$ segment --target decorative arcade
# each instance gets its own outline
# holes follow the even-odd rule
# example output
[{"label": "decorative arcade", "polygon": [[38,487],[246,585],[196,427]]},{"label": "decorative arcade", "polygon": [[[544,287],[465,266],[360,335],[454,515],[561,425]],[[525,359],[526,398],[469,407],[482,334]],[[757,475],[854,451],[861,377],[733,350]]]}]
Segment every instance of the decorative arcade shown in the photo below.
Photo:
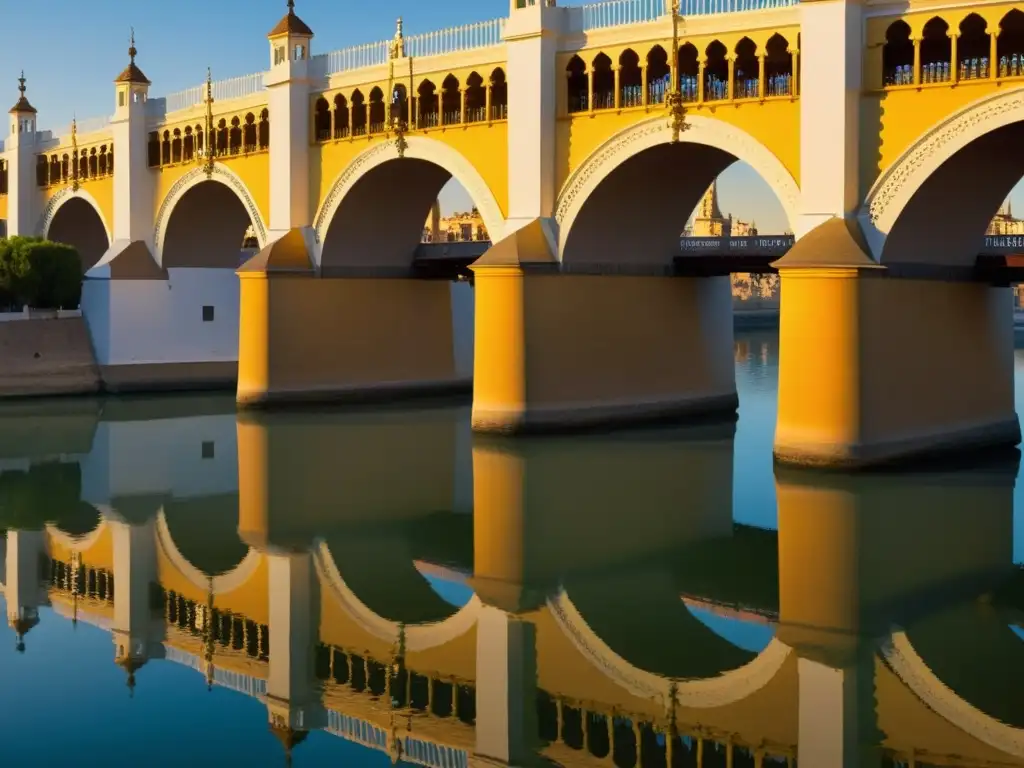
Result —
[{"label": "decorative arcade", "polygon": [[[777,195],[797,243],[772,267],[780,273],[782,350],[776,457],[789,462],[857,466],[929,453],[1019,442],[1012,394],[1011,269],[981,269],[978,250],[993,214],[1024,173],[1016,151],[1024,124],[1024,12],[997,0],[883,10],[855,0],[606,1],[579,7],[513,0],[506,18],[407,36],[400,21],[392,39],[314,56],[312,28],[297,16],[294,1],[270,33],[268,70],[154,98],[132,38],[128,66],[115,81],[113,116],[42,132],[22,79],[0,160],[0,215],[11,234],[43,234],[77,245],[87,271],[82,306],[106,388],[229,384],[246,407],[302,399],[385,397],[472,389],[477,430],[521,432],[736,410],[729,272],[744,271],[726,259],[709,266],[678,251],[685,218],[720,172],[738,159],[751,166]],[[440,188],[453,177],[466,189],[493,244],[466,272],[420,243]],[[905,342],[922,334],[942,339],[948,355]],[[261,250],[242,263],[242,241]]]}]

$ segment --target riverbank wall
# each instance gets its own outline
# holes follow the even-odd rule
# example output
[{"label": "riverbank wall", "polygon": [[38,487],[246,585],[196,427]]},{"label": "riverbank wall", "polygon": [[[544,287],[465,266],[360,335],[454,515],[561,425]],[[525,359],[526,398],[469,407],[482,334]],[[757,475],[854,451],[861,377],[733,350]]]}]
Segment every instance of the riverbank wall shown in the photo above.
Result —
[{"label": "riverbank wall", "polygon": [[39,315],[19,313],[0,317],[0,397],[7,398],[95,394],[101,390],[100,377],[87,328],[80,313],[60,314],[51,312]]}]

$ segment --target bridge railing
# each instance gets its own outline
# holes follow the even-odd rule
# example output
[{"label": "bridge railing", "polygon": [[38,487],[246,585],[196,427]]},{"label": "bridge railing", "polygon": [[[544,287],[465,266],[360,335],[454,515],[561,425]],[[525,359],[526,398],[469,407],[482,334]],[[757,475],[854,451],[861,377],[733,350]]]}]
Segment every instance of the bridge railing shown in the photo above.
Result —
[{"label": "bridge railing", "polygon": [[[669,12],[668,0],[602,0],[601,2],[589,3],[581,6],[583,17],[583,30],[587,31],[624,25],[654,21]],[[794,6],[800,0],[680,0],[680,13],[682,17],[702,16],[764,10]]]},{"label": "bridge railing", "polygon": [[[213,97],[215,101],[222,101],[243,98],[257,93],[265,89],[264,71],[231,78],[214,81],[212,85]],[[206,83],[167,95],[165,98],[167,114],[202,104],[206,98]]]},{"label": "bridge railing", "polygon": [[[506,18],[498,18],[409,36],[404,38],[405,54],[412,57],[428,57],[493,46],[501,44]],[[386,64],[388,60],[391,41],[385,40],[345,48],[314,56],[312,60],[312,75],[326,77],[346,71]]]}]

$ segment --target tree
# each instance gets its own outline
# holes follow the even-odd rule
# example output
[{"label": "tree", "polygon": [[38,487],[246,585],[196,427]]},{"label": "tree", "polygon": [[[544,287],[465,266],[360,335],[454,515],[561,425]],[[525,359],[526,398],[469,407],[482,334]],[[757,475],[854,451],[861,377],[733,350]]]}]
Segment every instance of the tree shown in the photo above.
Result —
[{"label": "tree", "polygon": [[80,257],[72,246],[32,237],[15,236],[0,239],[0,304],[15,305],[27,305],[34,308],[52,309],[77,307],[80,301],[82,277]]}]

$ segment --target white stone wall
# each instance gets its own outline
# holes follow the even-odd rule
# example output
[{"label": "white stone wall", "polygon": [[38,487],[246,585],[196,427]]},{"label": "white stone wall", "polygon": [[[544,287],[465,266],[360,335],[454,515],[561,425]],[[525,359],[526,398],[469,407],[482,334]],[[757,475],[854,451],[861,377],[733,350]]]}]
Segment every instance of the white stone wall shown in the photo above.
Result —
[{"label": "white stone wall", "polygon": [[[168,271],[170,280],[86,280],[83,287],[82,309],[88,323],[98,363],[102,366],[138,364],[214,362],[232,362],[238,359],[239,293],[238,277],[233,269],[173,268]],[[214,321],[203,322],[203,306],[214,306]]]}]

